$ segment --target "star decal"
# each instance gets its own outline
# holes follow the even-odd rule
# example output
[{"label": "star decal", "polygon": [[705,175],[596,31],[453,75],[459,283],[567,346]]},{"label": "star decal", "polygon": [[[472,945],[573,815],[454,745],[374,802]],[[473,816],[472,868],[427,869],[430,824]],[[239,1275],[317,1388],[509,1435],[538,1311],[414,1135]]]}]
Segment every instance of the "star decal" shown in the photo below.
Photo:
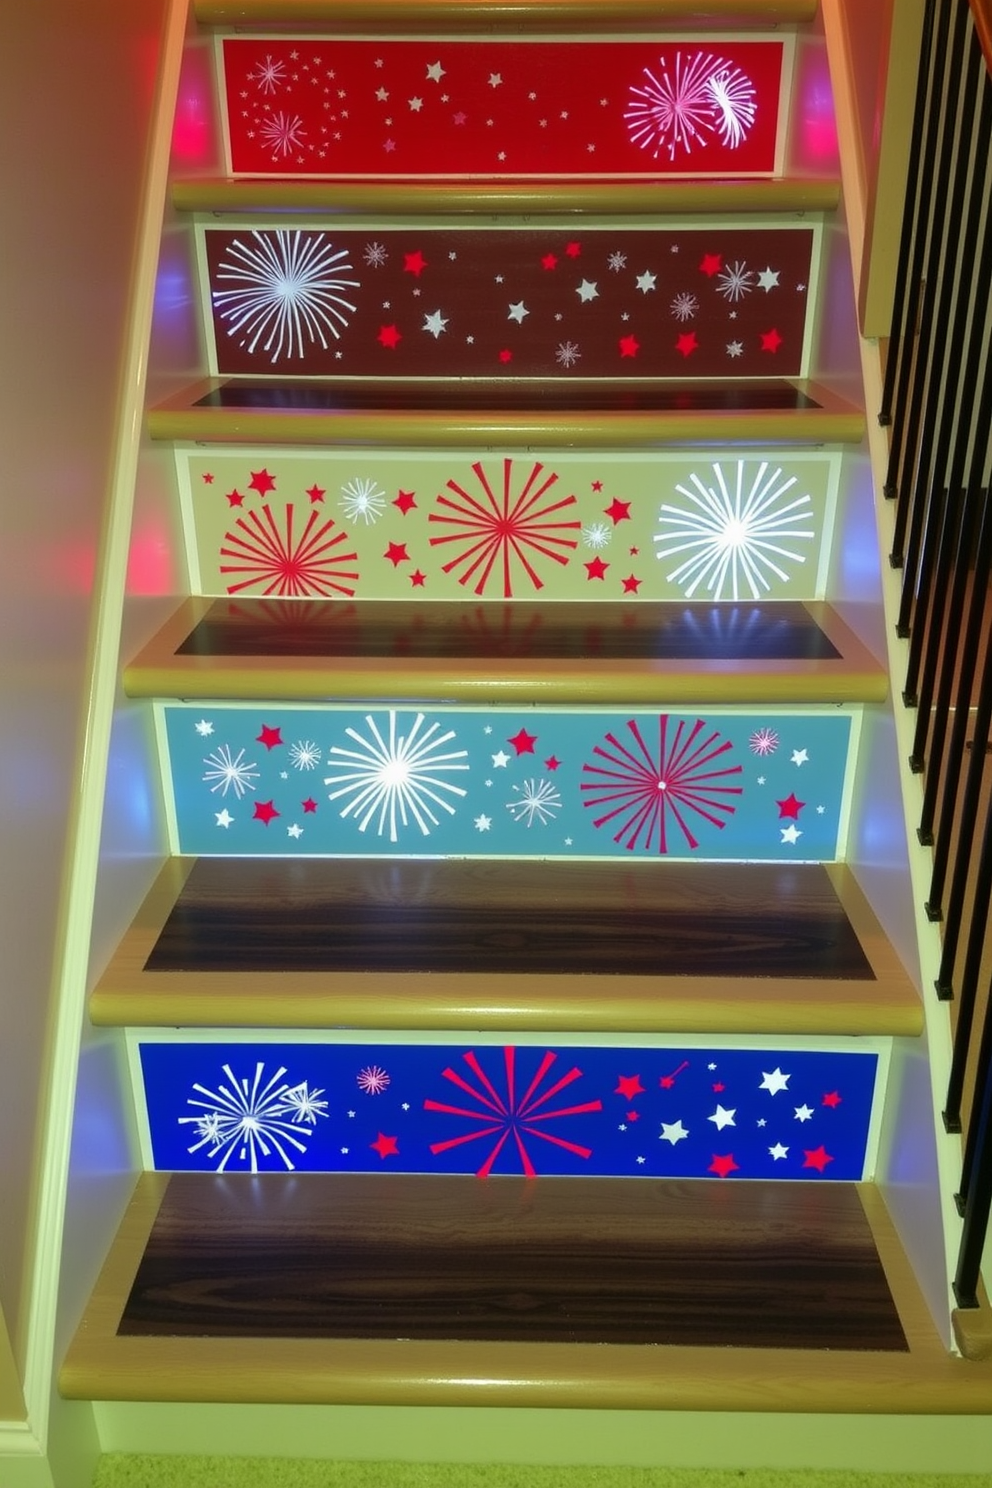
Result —
[{"label": "star decal", "polygon": [[613,1093],[622,1095],[627,1101],[632,1099],[637,1095],[645,1092],[639,1075],[627,1076],[620,1075],[618,1079],[618,1084]]},{"label": "star decal", "polygon": [[565,251],[567,256],[571,258],[577,258],[581,253],[581,247],[580,243],[576,241],[567,243]]},{"label": "star decal", "polygon": [[705,254],[700,265],[700,271],[708,277],[712,277],[721,271],[722,263],[722,256],[719,254]]},{"label": "star decal", "polygon": [[426,575],[419,568],[409,575],[412,587],[425,587],[426,579]]},{"label": "star decal", "polygon": [[443,316],[442,311],[438,310],[426,316],[422,329],[432,335],[436,340],[446,331],[449,320]]},{"label": "star decal", "polygon": [[806,748],[791,751],[791,762],[797,766],[801,765],[808,762],[809,756]]},{"label": "star decal", "polygon": [[510,756],[501,750],[492,755],[492,760],[494,768],[506,768],[510,760]]},{"label": "star decal", "polygon": [[421,251],[417,250],[416,252],[404,254],[404,271],[412,274],[418,278],[424,269],[428,266],[428,262],[425,260]]},{"label": "star decal", "polygon": [[408,552],[405,544],[398,544],[391,541],[382,557],[391,562],[395,569],[402,562],[410,561]]},{"label": "star decal", "polygon": [[426,75],[427,80],[431,80],[439,83],[442,77],[447,74],[439,61],[427,66]]},{"label": "star decal", "polygon": [[509,363],[512,359],[512,352],[508,349],[502,349],[499,354],[499,361],[504,364]]},{"label": "star decal", "polygon": [[822,1104],[830,1108],[835,1108],[842,1103],[842,1098],[837,1090],[824,1094]]},{"label": "star decal", "polygon": [[561,762],[553,755],[544,761],[545,768],[550,772],[556,771],[560,766]]},{"label": "star decal", "polygon": [[283,743],[280,726],[273,728],[263,724],[260,733],[255,740],[269,750]]},{"label": "star decal", "polygon": [[781,829],[781,843],[794,845],[804,833],[791,824],[789,827]]},{"label": "star decal", "polygon": [[816,1170],[822,1174],[828,1164],[834,1160],[832,1156],[827,1153],[822,1143],[816,1150],[804,1150],[805,1161],[802,1165],[804,1169],[808,1168]]},{"label": "star decal", "polygon": [[688,358],[699,346],[695,331],[679,334],[676,343],[676,349],[684,358]]},{"label": "star decal", "polygon": [[789,1148],[780,1143],[778,1143],[768,1148],[769,1154],[775,1161],[787,1158]]},{"label": "star decal", "polygon": [[398,1138],[394,1136],[389,1136],[379,1132],[376,1141],[368,1145],[373,1149],[377,1151],[381,1159],[385,1159],[388,1155],[398,1155]]},{"label": "star decal", "polygon": [[632,358],[636,357],[641,345],[632,334],[619,339],[619,346],[621,358]]},{"label": "star decal", "polygon": [[543,268],[547,271],[554,270],[557,265],[558,259],[553,253],[548,253],[542,257],[541,262]]},{"label": "star decal", "polygon": [[423,100],[417,96],[408,100],[408,106],[412,112],[420,112],[423,107]]},{"label": "star decal", "polygon": [[733,1158],[732,1154],[719,1156],[714,1154],[712,1162],[707,1171],[712,1172],[721,1178],[727,1178],[731,1172],[740,1170]]},{"label": "star decal", "polygon": [[202,737],[207,737],[213,734],[214,730],[214,724],[207,719],[202,719],[194,724],[196,733]]},{"label": "star decal", "polygon": [[276,482],[266,469],[258,472],[251,472],[251,480],[248,488],[254,490],[264,498],[268,492],[276,489]]},{"label": "star decal", "polygon": [[771,270],[769,267],[759,273],[757,281],[758,286],[767,293],[773,288],[778,286],[779,282],[779,272]]},{"label": "star decal", "polygon": [[577,287],[576,292],[581,302],[586,303],[591,301],[599,296],[598,288],[596,283],[583,279],[580,285]]},{"label": "star decal", "polygon": [[234,817],[225,809],[215,815],[217,825],[226,829],[233,823]]},{"label": "star decal", "polygon": [[643,581],[632,574],[621,581],[624,593],[637,593],[641,584]]},{"label": "star decal", "polygon": [[225,495],[230,507],[242,507],[244,500],[244,496],[236,488]]},{"label": "star decal", "polygon": [[795,1119],[803,1123],[809,1121],[814,1114],[812,1108],[805,1104],[795,1109]]},{"label": "star decal", "polygon": [[690,1134],[679,1119],[674,1123],[662,1123],[659,1140],[668,1141],[673,1147],[681,1140],[687,1138]]},{"label": "star decal", "polygon": [[312,814],[316,813],[318,805],[317,801],[311,797],[309,797],[301,803],[303,812],[307,814]]},{"label": "star decal", "polygon": [[267,802],[257,802],[254,806],[253,820],[257,820],[263,822],[267,827],[273,819],[277,818],[280,814],[274,807],[274,802],[271,800]]},{"label": "star decal", "polygon": [[378,342],[384,347],[388,349],[395,349],[402,337],[396,325],[393,324],[388,326],[381,326],[377,338]]},{"label": "star decal", "polygon": [[392,503],[404,515],[417,506],[415,499],[415,493],[404,491],[401,489]]},{"label": "star decal", "polygon": [[489,831],[491,827],[491,818],[485,815],[480,815],[474,819],[474,825],[479,832]]},{"label": "star decal", "polygon": [[522,300],[514,304],[509,305],[507,318],[521,324],[524,318],[530,313]]},{"label": "star decal", "polygon": [[587,581],[592,580],[604,580],[607,571],[610,565],[597,556],[584,564],[587,570]]},{"label": "star decal", "polygon": [[323,502],[326,491],[315,484],[306,490],[305,494],[309,497],[311,505],[319,504]]},{"label": "star decal", "polygon": [[514,747],[517,756],[534,753],[534,745],[538,736],[534,734],[529,734],[522,726],[518,733],[508,740]]},{"label": "star decal", "polygon": [[215,476],[211,473],[205,473],[201,476],[204,483],[209,484],[213,483]]},{"label": "star decal", "polygon": [[647,271],[636,277],[636,286],[638,290],[645,294],[656,289],[656,274]]},{"label": "star decal", "polygon": [[767,1091],[772,1095],[787,1088],[790,1075],[782,1072],[777,1066],[773,1072],[762,1072],[763,1077],[759,1088]]},{"label": "star decal", "polygon": [[782,800],[777,800],[776,803],[779,809],[779,819],[789,818],[797,821],[800,810],[807,804],[798,800],[793,792],[788,797]]},{"label": "star decal", "polygon": [[716,1111],[711,1115],[707,1119],[715,1124],[718,1130],[722,1130],[727,1126],[735,1126],[735,1120],[736,1108],[728,1110],[718,1103]]},{"label": "star decal", "polygon": [[491,73],[488,80],[489,87],[496,88],[502,85],[503,80],[500,73]]},{"label": "star decal", "polygon": [[287,828],[287,835],[295,839],[299,839],[303,834],[303,828],[294,823]]},{"label": "star decal", "polygon": [[782,343],[782,338],[775,328],[766,333],[761,333],[761,350],[776,353]]},{"label": "star decal", "polygon": [[614,498],[610,505],[604,509],[604,514],[608,516],[615,526],[624,520],[630,520],[630,510],[631,502],[624,502]]}]

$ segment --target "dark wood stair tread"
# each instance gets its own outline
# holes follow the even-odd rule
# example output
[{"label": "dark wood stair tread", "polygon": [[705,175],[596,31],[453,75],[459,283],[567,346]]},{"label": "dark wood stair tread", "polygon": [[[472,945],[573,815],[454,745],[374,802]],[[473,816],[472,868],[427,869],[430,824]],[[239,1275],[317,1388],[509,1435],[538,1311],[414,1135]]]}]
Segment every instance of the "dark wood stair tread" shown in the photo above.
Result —
[{"label": "dark wood stair tread", "polygon": [[93,993],[90,1016],[101,1024],[294,1027],[501,1028],[560,1030],[917,1034],[921,1029],[920,1001],[850,873],[844,866],[736,864],[425,860],[200,858],[169,860]]},{"label": "dark wood stair tread", "polygon": [[468,602],[223,599],[187,600],[125,669],[124,687],[131,696],[317,698],[460,699],[464,701],[613,702],[626,706],[646,702],[852,702],[883,699],[888,688],[884,671],[829,605],[818,602],[692,604],[679,602]]}]

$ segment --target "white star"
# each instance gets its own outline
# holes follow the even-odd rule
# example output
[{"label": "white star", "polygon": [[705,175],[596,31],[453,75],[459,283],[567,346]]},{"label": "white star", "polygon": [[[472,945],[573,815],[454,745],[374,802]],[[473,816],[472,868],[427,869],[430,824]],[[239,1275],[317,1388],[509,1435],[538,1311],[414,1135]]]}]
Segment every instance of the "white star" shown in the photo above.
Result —
[{"label": "white star", "polygon": [[206,719],[202,719],[195,724],[195,731],[202,737],[206,737],[212,735],[214,731],[214,724]]},{"label": "white star", "polygon": [[510,304],[508,311],[508,318],[515,321],[519,324],[530,313],[522,300],[514,304]]},{"label": "white star", "polygon": [[738,358],[742,355],[744,350],[743,343],[736,340],[726,344],[726,349],[727,355],[734,359]]},{"label": "white star", "polygon": [[803,834],[793,823],[789,826],[781,829],[781,840],[783,844],[788,843],[794,845]]},{"label": "white star", "polygon": [[407,1112],[410,1108],[410,1103],[404,1102],[400,1108]]},{"label": "white star", "polygon": [[598,297],[598,289],[596,283],[584,279],[576,291],[582,303],[588,302]]},{"label": "white star", "polygon": [[226,829],[231,825],[234,819],[225,808],[219,813],[215,813],[217,825]]},{"label": "white star", "polygon": [[445,72],[439,60],[438,62],[427,65],[426,78],[439,83]]},{"label": "white star", "polygon": [[674,1146],[680,1141],[688,1137],[689,1133],[680,1120],[673,1123],[662,1123],[659,1139],[667,1141]]},{"label": "white star", "polygon": [[350,1118],[354,1118],[356,1116],[356,1112],[353,1110],[348,1110],[346,1115]]},{"label": "white star", "polygon": [[789,1148],[784,1146],[780,1142],[768,1148],[769,1153],[776,1161],[787,1157]]},{"label": "white star", "polygon": [[717,1069],[717,1064],[714,1062],[710,1062],[707,1066],[708,1071],[713,1071]]},{"label": "white star", "polygon": [[763,1118],[759,1118],[756,1123],[757,1128],[762,1128],[767,1125],[767,1121]]},{"label": "white star", "polygon": [[395,143],[392,139],[387,139],[384,144],[384,149],[386,153],[391,153],[395,151],[396,147]]},{"label": "white star", "polygon": [[769,267],[758,274],[758,287],[762,288],[766,293],[779,284],[779,271],[772,271]]},{"label": "white star", "polygon": [[766,782],[766,777],[760,775],[757,779],[757,784],[763,786]]},{"label": "white star", "polygon": [[622,1131],[626,1131],[628,1129],[626,1123],[620,1123],[618,1126],[618,1130]]},{"label": "white star", "polygon": [[477,830],[481,832],[490,830],[491,826],[491,818],[485,815],[481,815],[474,819],[474,824]]},{"label": "white star", "polygon": [[801,1122],[804,1123],[810,1120],[814,1114],[812,1108],[805,1104],[795,1109],[795,1118]]},{"label": "white star", "polygon": [[408,100],[408,106],[412,111],[417,112],[421,111],[423,106],[423,100],[417,96]]},{"label": "white star", "polygon": [[485,725],[483,731],[485,735],[491,735],[493,731],[493,725]]},{"label": "white star", "polygon": [[645,294],[656,288],[656,275],[647,271],[636,277],[636,284],[638,289]]},{"label": "white star", "polygon": [[299,839],[303,834],[303,829],[297,823],[287,827],[287,834],[294,839]]},{"label": "white star", "polygon": [[718,1103],[717,1108],[715,1113],[707,1118],[715,1124],[718,1130],[722,1130],[726,1126],[732,1126],[736,1125],[734,1118],[736,1110],[736,1108],[728,1110],[724,1108]]},{"label": "white star", "polygon": [[448,318],[443,317],[442,312],[439,309],[431,314],[425,316],[425,321],[422,329],[427,332],[433,335],[436,340],[441,334],[446,331],[448,323]]},{"label": "white star", "polygon": [[644,1164],[646,1160],[644,1156],[638,1156],[636,1160],[637,1164]]},{"label": "white star", "polygon": [[777,1066],[773,1072],[762,1072],[763,1077],[759,1088],[767,1091],[773,1095],[786,1088],[790,1078],[790,1074],[784,1074]]},{"label": "white star", "polygon": [[343,1155],[348,1155],[350,1150],[348,1147],[342,1147],[340,1150]]},{"label": "white star", "polygon": [[505,768],[509,761],[509,755],[502,751],[500,751],[492,755],[493,766],[497,768]]},{"label": "white star", "polygon": [[817,805],[816,810],[817,814],[824,815],[826,808],[822,805]]},{"label": "white star", "polygon": [[385,88],[381,87],[376,92],[375,97],[380,101],[387,101],[389,97],[389,92]]},{"label": "white star", "polygon": [[491,73],[488,80],[490,86],[495,88],[501,85],[503,80],[500,73]]},{"label": "white star", "polygon": [[535,101],[537,98],[537,93],[533,91],[528,93],[528,99],[531,101]]},{"label": "white star", "polygon": [[809,758],[807,749],[804,748],[791,751],[791,762],[798,766],[800,766],[808,761]]}]

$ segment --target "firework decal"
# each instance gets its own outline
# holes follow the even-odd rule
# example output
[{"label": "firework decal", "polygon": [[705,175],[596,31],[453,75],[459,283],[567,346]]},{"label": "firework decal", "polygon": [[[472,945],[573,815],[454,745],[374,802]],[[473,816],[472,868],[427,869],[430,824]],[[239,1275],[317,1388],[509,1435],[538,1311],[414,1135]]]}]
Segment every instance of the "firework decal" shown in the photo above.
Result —
[{"label": "firework decal", "polygon": [[326,350],[339,339],[356,307],[352,293],[359,288],[359,281],[348,276],[351,271],[347,250],[336,250],[324,232],[271,229],[252,231],[247,238],[235,237],[216,270],[213,297],[216,324],[250,355],[257,352],[272,365],[302,360],[311,346]]},{"label": "firework decal", "polygon": [[658,42],[625,40],[607,35],[565,39],[401,41],[310,36],[302,37],[227,37],[221,42],[232,172],[257,176],[418,177],[631,177],[692,172],[727,175],[771,174],[776,167],[782,75],[791,67],[791,42],[777,39],[710,41],[684,36],[659,52]]},{"label": "firework decal", "polygon": [[249,591],[266,595],[293,596],[353,596],[358,578],[357,557],[345,532],[330,518],[323,518],[313,509],[297,519],[293,503],[286,504],[278,514],[270,505],[246,513],[224,534],[219,567],[229,595]]},{"label": "firework decal", "polygon": [[417,713],[408,732],[402,732],[395,709],[387,714],[384,734],[373,715],[365,715],[365,733],[351,727],[346,730],[349,746],[333,744],[328,751],[327,765],[333,772],[324,779],[330,802],[345,801],[339,812],[342,819],[354,819],[361,834],[371,827],[380,838],[387,834],[390,844],[399,841],[400,832],[415,828],[425,838],[439,825],[438,811],[453,817],[457,802],[465,797],[466,789],[448,777],[469,771],[467,750],[449,748],[456,734],[436,720],[427,724],[423,713]]},{"label": "firework decal", "polygon": [[870,1046],[864,1051],[718,1047],[567,1047],[442,1043],[344,1044],[325,1034],[317,1042],[140,1041],[140,1066],[155,1168],[171,1171],[271,1171],[376,1172],[552,1175],[569,1174],[740,1180],[759,1178],[856,1181],[867,1175],[868,1134],[879,1059]]}]

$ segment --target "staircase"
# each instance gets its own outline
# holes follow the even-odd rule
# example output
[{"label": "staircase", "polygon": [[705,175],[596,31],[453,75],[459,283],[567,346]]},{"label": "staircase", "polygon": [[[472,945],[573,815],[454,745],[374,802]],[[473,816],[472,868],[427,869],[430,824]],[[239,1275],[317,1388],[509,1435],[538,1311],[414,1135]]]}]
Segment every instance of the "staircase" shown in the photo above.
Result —
[{"label": "staircase", "polygon": [[[552,1406],[693,1411],[972,1412],[988,1409],[988,1369],[953,1355],[946,1297],[916,1262],[943,1224],[935,1195],[915,1240],[888,1192],[927,1112],[905,1107],[926,1053],[923,1006],[865,845],[895,772],[873,566],[859,547],[870,519],[860,410],[833,372],[850,307],[838,309],[838,199],[815,3],[665,4],[468,6],[254,5],[199,0],[177,123],[179,165],[160,281],[183,317],[185,254],[193,266],[206,354],[197,380],[173,378],[147,413],[160,498],[140,497],[132,562],[149,530],[181,532],[187,592],[136,610],[125,647],[123,730],[142,733],[161,783],[162,849],[149,880],[125,887],[89,1004],[91,1023],[127,1052],[142,1170],[59,1376],[64,1396],[108,1402]],[[224,159],[191,136],[213,52]]]}]

